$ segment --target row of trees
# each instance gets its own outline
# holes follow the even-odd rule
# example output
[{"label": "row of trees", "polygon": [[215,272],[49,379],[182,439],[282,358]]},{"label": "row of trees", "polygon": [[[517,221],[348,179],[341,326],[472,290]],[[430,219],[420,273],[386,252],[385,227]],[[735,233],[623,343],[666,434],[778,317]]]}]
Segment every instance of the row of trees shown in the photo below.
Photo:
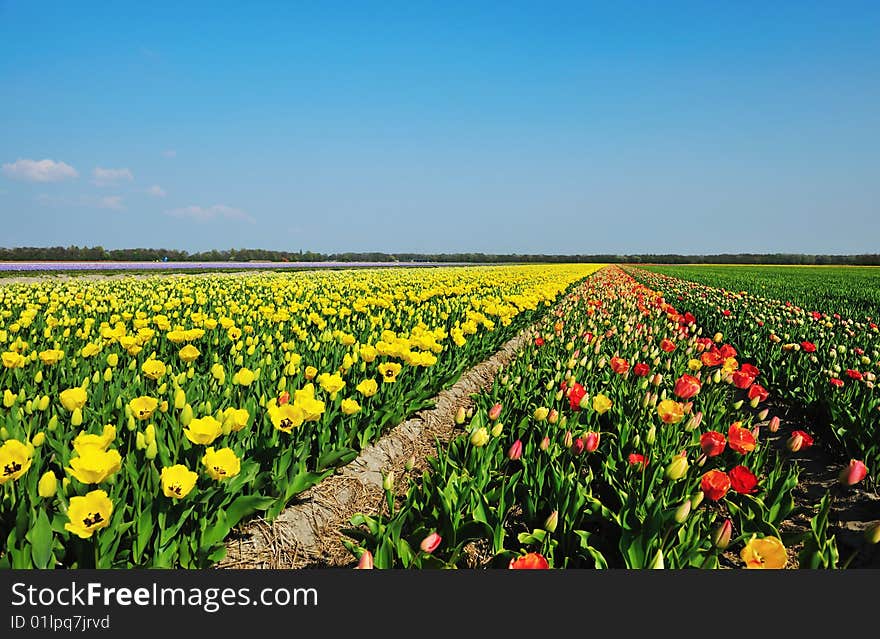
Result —
[{"label": "row of trees", "polygon": [[437,254],[409,253],[351,252],[327,254],[301,250],[296,252],[259,249],[232,249],[190,253],[184,250],[137,248],[107,250],[102,247],[57,246],[53,247],[26,247],[0,248],[0,261],[124,261],[147,262],[164,261],[197,262],[229,262],[254,261],[297,262],[333,261],[346,262],[437,262],[498,263],[513,262],[560,263],[565,262],[698,264],[703,263],[739,264],[854,265],[880,265],[880,254],[836,255],[776,253],[770,254],[757,254],[751,253],[700,255],[662,254],[590,254],[568,255],[524,254],[449,253]]}]

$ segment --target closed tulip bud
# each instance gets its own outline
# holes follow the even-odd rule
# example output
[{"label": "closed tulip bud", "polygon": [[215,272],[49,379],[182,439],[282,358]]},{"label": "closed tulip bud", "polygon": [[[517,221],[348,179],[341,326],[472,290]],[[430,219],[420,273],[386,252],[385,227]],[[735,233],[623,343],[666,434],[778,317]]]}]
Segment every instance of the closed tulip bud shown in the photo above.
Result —
[{"label": "closed tulip bud", "polygon": [[493,427],[491,430],[491,434],[493,437],[497,437],[503,432],[503,428],[504,426],[502,422],[497,422]]},{"label": "closed tulip bud", "polygon": [[690,500],[685,500],[675,511],[674,515],[674,519],[677,523],[681,524],[685,522],[691,511],[692,505]]},{"label": "closed tulip bud", "polygon": [[494,421],[498,419],[502,411],[502,406],[500,403],[496,403],[489,409],[488,416],[490,421]]},{"label": "closed tulip bud", "polygon": [[796,431],[790,436],[786,442],[786,446],[788,450],[792,452],[796,452],[800,451],[803,447],[804,443],[804,438],[800,433]]},{"label": "closed tulip bud", "polygon": [[559,419],[557,424],[561,427],[565,427],[567,424],[568,418],[566,415],[562,415]]},{"label": "closed tulip bud", "polygon": [[591,431],[585,434],[582,439],[584,442],[584,447],[587,452],[590,453],[594,452],[598,448],[600,441],[600,433]]},{"label": "closed tulip bud", "polygon": [[36,408],[40,411],[45,411],[49,405],[50,399],[48,395],[43,395],[39,400]]},{"label": "closed tulip bud", "polygon": [[382,486],[384,491],[389,491],[393,490],[394,484],[394,471],[390,471],[383,476],[383,481]]},{"label": "closed tulip bud", "polygon": [[424,538],[420,544],[420,549],[427,554],[433,553],[439,546],[442,540],[441,536],[435,532],[432,532]]},{"label": "closed tulip bud", "polygon": [[702,490],[697,490],[691,497],[690,501],[692,509],[698,508],[702,502],[705,496]]},{"label": "closed tulip bud", "polygon": [[651,569],[665,569],[664,556],[662,549],[658,549],[649,567]]},{"label": "closed tulip bud", "polygon": [[728,546],[730,542],[732,534],[732,521],[728,518],[727,518],[713,530],[711,538],[714,546],[720,550],[725,550]]},{"label": "closed tulip bud", "polygon": [[9,433],[6,427],[4,426],[5,427],[0,427],[0,440],[5,441],[9,439]]},{"label": "closed tulip bud", "polygon": [[134,431],[136,428],[136,422],[133,416],[134,415],[129,414],[127,418],[126,426],[129,431]]},{"label": "closed tulip bud", "polygon": [[[454,422],[459,425],[463,424],[466,418],[466,413],[464,407],[459,407],[455,415]],[[365,551],[368,552],[370,551]]]},{"label": "closed tulip bud", "polygon": [[58,423],[58,419],[57,415],[52,415],[52,416],[49,420],[47,426],[47,430],[51,431],[55,431],[57,427]]},{"label": "closed tulip bud", "polygon": [[558,401],[562,399],[564,395],[564,391],[560,389],[560,390],[557,391],[555,395],[555,399]]},{"label": "closed tulip bud", "polygon": [[743,400],[739,400],[735,402],[732,405],[734,409],[738,410],[742,407],[743,403]]},{"label": "closed tulip bud", "polygon": [[757,416],[760,422],[761,421],[765,421],[769,413],[769,409],[765,408],[760,411]]},{"label": "closed tulip bud", "polygon": [[566,448],[571,448],[573,441],[573,436],[570,430],[565,433],[563,440],[563,446]]},{"label": "closed tulip bud", "polygon": [[155,426],[152,422],[146,426],[145,431],[145,440],[148,445],[156,441],[156,435]]},{"label": "closed tulip bud", "polygon": [[152,443],[147,446],[146,450],[145,455],[147,459],[152,460],[157,456],[158,452],[157,444],[154,440]]},{"label": "closed tulip bud", "polygon": [[553,533],[557,529],[558,523],[558,511],[554,510],[546,519],[543,525],[543,529],[548,532]]},{"label": "closed tulip bud", "polygon": [[552,424],[556,424],[559,419],[559,412],[555,409],[551,409],[548,414],[548,422]]},{"label": "closed tulip bud", "polygon": [[574,439],[570,447],[571,452],[576,456],[580,454],[584,451],[585,447],[584,441],[581,437]]},{"label": "closed tulip bud", "polygon": [[80,426],[83,421],[82,410],[78,407],[73,410],[71,417],[71,425],[76,426]]},{"label": "closed tulip bud", "polygon": [[880,543],[880,522],[877,522],[870,526],[866,529],[864,534],[865,538],[868,543],[875,544]]},{"label": "closed tulip bud", "polygon": [[368,550],[364,550],[361,555],[357,564],[356,569],[374,569],[373,554]]},{"label": "closed tulip bud", "polygon": [[186,394],[183,389],[178,387],[174,393],[174,408],[178,410],[183,409],[186,404]]},{"label": "closed tulip bud", "polygon": [[44,443],[46,438],[45,433],[41,431],[35,434],[32,439],[31,442],[34,447],[40,447]]},{"label": "closed tulip bud", "polygon": [[656,440],[656,426],[652,425],[649,429],[646,435],[645,441],[647,445],[653,445]]},{"label": "closed tulip bud", "polygon": [[868,470],[866,466],[862,461],[851,459],[848,465],[841,470],[838,477],[839,483],[846,486],[852,486],[862,481],[868,475]]},{"label": "closed tulip bud", "polygon": [[187,403],[184,406],[181,412],[180,419],[181,424],[185,427],[189,425],[194,417],[193,409],[191,405]]},{"label": "closed tulip bud", "polygon": [[549,409],[545,407],[539,407],[534,410],[533,416],[536,421],[541,422],[546,420],[549,414]]},{"label": "closed tulip bud", "polygon": [[768,430],[774,433],[779,430],[780,422],[780,418],[777,416],[773,416],[770,420],[768,424]]},{"label": "closed tulip bud", "polygon": [[412,455],[406,461],[404,465],[404,469],[408,472],[412,471],[415,465],[415,457],[416,456]]},{"label": "closed tulip bud", "polygon": [[721,381],[722,377],[721,372],[720,370],[716,370],[713,374],[712,377],[712,381],[717,384]]},{"label": "closed tulip bud", "polygon": [[666,478],[674,481],[680,479],[685,476],[689,468],[689,464],[685,452],[679,455],[676,455],[666,468],[665,473]]},{"label": "closed tulip bud", "polygon": [[55,496],[58,483],[56,475],[51,471],[46,471],[41,477],[38,483],[38,493],[41,498],[50,498]]},{"label": "closed tulip bud", "polygon": [[550,445],[550,440],[549,436],[545,436],[542,440],[539,446],[540,450],[545,451],[547,451]]},{"label": "closed tulip bud", "polygon": [[507,456],[509,460],[514,461],[518,460],[521,458],[523,450],[523,445],[520,439],[517,439],[511,446],[508,451]]},{"label": "closed tulip bud", "polygon": [[38,384],[42,382],[43,380],[43,374],[41,370],[38,370],[34,377],[34,382]]},{"label": "closed tulip bud", "polygon": [[140,431],[136,433],[136,450],[144,450],[147,446],[146,440],[144,434]]},{"label": "closed tulip bud", "polygon": [[656,387],[660,386],[663,380],[663,375],[660,373],[656,373],[652,376],[651,380],[651,384]]}]

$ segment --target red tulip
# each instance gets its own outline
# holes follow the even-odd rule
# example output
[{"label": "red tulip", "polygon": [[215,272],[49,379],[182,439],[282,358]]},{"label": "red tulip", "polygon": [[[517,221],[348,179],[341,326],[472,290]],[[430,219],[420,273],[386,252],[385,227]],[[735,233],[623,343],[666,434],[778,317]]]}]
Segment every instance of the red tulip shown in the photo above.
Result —
[{"label": "red tulip", "polygon": [[574,439],[570,447],[573,454],[577,456],[585,450],[585,443],[583,438]]},{"label": "red tulip", "polygon": [[760,375],[760,371],[753,364],[745,363],[740,366],[739,370],[748,375],[754,378],[756,378]]},{"label": "red tulip", "polygon": [[509,569],[549,569],[549,563],[540,553],[532,552],[522,556],[511,560],[509,564]]},{"label": "red tulip", "polygon": [[622,374],[626,373],[629,369],[629,364],[626,359],[618,357],[612,357],[610,361],[610,366],[613,371],[618,374]]},{"label": "red tulip", "polygon": [[544,345],[544,339],[541,337],[536,337],[534,341],[535,345],[535,346],[539,347]]},{"label": "red tulip", "polygon": [[749,469],[744,466],[740,465],[735,467],[728,472],[732,489],[736,492],[742,494],[751,494],[757,492],[757,478]]},{"label": "red tulip", "polygon": [[642,363],[638,363],[633,366],[633,374],[639,377],[644,377],[648,375],[650,371],[648,364]]},{"label": "red tulip", "polygon": [[740,426],[740,422],[734,422],[729,429],[728,436],[728,441],[730,448],[741,454],[746,454],[752,451],[756,446],[756,438],[750,430]]},{"label": "red tulip", "polygon": [[804,341],[800,344],[802,350],[807,353],[812,353],[816,351],[816,345],[808,341]]},{"label": "red tulip", "polygon": [[748,393],[748,397],[751,401],[757,398],[759,402],[767,400],[769,396],[769,392],[763,387],[756,383],[749,388]]},{"label": "red tulip", "polygon": [[703,451],[707,457],[713,457],[721,454],[726,446],[726,438],[722,433],[715,431],[710,431],[701,435],[700,440],[700,444]]},{"label": "red tulip", "polygon": [[714,351],[704,352],[701,356],[701,361],[704,366],[711,367],[718,366],[724,361],[719,352],[712,350]]},{"label": "red tulip", "polygon": [[736,387],[744,390],[748,388],[752,385],[754,381],[754,377],[746,373],[741,370],[733,371],[732,377],[733,383]]},{"label": "red tulip", "polygon": [[581,384],[576,382],[572,387],[568,397],[569,397],[570,408],[574,411],[579,411],[581,401],[586,394],[586,389]]},{"label": "red tulip", "polygon": [[683,399],[691,399],[699,393],[702,385],[699,379],[689,374],[684,374],[675,383],[673,391],[675,395]]},{"label": "red tulip", "polygon": [[737,352],[730,344],[726,344],[721,346],[720,350],[720,354],[723,359],[733,358],[737,356]]},{"label": "red tulip", "polygon": [[676,348],[676,344],[672,341],[665,337],[660,344],[660,349],[668,353],[674,351]]},{"label": "red tulip", "polygon": [[704,474],[701,479],[701,489],[707,498],[713,501],[718,501],[726,495],[731,486],[731,481],[728,475],[722,471],[714,469]]},{"label": "red tulip", "polygon": [[841,470],[839,474],[839,482],[844,485],[851,486],[861,482],[868,475],[868,469],[862,461],[851,459],[848,465]]},{"label": "red tulip", "polygon": [[842,387],[844,384],[843,380],[839,378],[830,378],[830,380],[829,380],[831,384],[838,387]]},{"label": "red tulip", "polygon": [[642,469],[648,464],[648,460],[644,455],[637,453],[631,453],[628,457],[628,463],[633,466],[641,465]]},{"label": "red tulip", "polygon": [[864,378],[863,377],[862,373],[856,370],[850,369],[846,369],[846,374],[852,379],[857,380],[861,380]]}]

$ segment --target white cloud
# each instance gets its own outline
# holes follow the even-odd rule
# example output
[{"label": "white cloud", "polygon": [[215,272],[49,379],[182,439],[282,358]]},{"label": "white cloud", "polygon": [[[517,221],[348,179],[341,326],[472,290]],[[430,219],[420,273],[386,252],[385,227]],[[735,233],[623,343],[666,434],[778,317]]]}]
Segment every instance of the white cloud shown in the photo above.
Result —
[{"label": "white cloud", "polygon": [[106,196],[98,199],[97,206],[101,208],[119,211],[124,210],[123,199],[121,196]]},{"label": "white cloud", "polygon": [[77,177],[78,173],[73,167],[63,162],[59,162],[49,159],[38,160],[24,159],[19,159],[15,162],[2,164],[2,170],[5,175],[13,179],[32,182],[54,182]]},{"label": "white cloud", "polygon": [[123,197],[118,195],[110,196],[97,197],[89,195],[81,195],[74,197],[69,197],[53,195],[42,193],[35,197],[36,203],[42,206],[51,207],[58,207],[97,208],[118,211],[122,211],[126,209],[123,202]]},{"label": "white cloud", "polygon": [[93,183],[98,186],[105,186],[112,185],[120,181],[131,181],[135,178],[129,168],[121,168],[117,169],[96,167],[93,172],[94,179]]},{"label": "white cloud", "polygon": [[176,150],[170,149],[171,150],[167,150],[163,151],[162,155],[168,158],[172,158],[176,157],[177,153]]},{"label": "white cloud", "polygon": [[156,197],[165,197],[167,193],[161,186],[157,185],[152,185],[154,186],[149,187],[146,192],[150,195]]},{"label": "white cloud", "polygon": [[193,205],[181,208],[167,210],[165,215],[190,218],[198,221],[205,222],[217,219],[239,220],[253,223],[255,219],[243,210],[223,205],[216,204],[209,207],[205,207]]}]

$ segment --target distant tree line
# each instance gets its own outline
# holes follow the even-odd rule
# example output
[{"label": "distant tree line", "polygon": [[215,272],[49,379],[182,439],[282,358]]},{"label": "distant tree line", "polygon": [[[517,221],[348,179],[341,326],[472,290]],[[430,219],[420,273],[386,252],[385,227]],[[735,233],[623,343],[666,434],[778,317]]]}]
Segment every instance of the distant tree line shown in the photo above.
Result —
[{"label": "distant tree line", "polygon": [[54,247],[24,247],[0,248],[0,261],[123,261],[146,262],[164,261],[181,262],[238,262],[255,261],[300,262],[332,261],[345,262],[430,262],[449,263],[454,262],[477,263],[567,263],[576,262],[609,263],[712,264],[781,264],[804,265],[880,265],[880,254],[833,255],[777,253],[767,254],[748,253],[699,255],[665,254],[579,254],[575,255],[539,254],[444,253],[440,254],[363,252],[321,253],[310,251],[275,251],[263,249],[241,249],[215,250],[193,253],[171,249],[132,248],[124,249],[105,249],[101,247],[58,246]]}]

